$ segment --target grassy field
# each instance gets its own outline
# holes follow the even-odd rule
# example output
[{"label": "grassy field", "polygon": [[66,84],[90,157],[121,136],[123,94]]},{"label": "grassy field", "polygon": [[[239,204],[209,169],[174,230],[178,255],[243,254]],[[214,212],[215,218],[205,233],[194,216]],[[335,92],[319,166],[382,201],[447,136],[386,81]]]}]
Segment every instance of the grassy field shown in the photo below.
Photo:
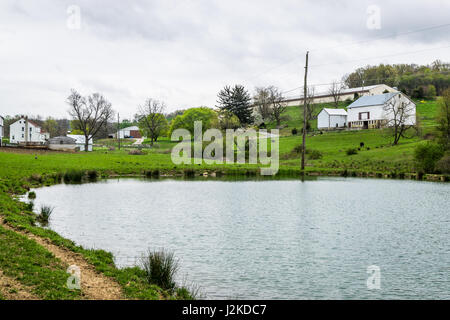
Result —
[{"label": "grassy field", "polygon": [[[195,174],[202,174],[206,171],[230,175],[258,175],[258,165],[241,164],[225,165],[174,165],[171,160],[170,150],[176,144],[163,137],[151,149],[144,149],[142,155],[131,155],[128,150],[110,150],[101,148],[89,153],[67,153],[1,148],[0,153],[0,214],[3,221],[8,227],[23,231],[47,240],[72,252],[81,255],[99,272],[105,274],[121,286],[125,298],[139,299],[186,298],[186,294],[177,296],[166,292],[154,285],[147,283],[142,270],[138,268],[116,269],[112,255],[102,250],[87,250],[62,237],[48,229],[39,227],[36,223],[36,216],[28,206],[17,199],[16,195],[23,194],[32,187],[57,184],[78,175],[84,179],[88,177],[107,177],[119,175],[143,175],[149,177],[155,177],[165,174],[191,177]],[[309,134],[307,140],[308,158],[306,173],[334,174],[352,174],[360,173],[389,174],[396,176],[415,172],[413,158],[414,148],[424,140],[421,136],[401,140],[399,145],[392,147],[391,138],[386,130],[326,132],[321,135],[317,130]],[[67,289],[63,284],[67,276],[65,272],[66,265],[40,245],[26,237],[0,225],[0,271],[29,289],[31,293],[42,299],[82,299],[80,292]],[[291,135],[291,128],[301,128],[301,107],[289,107],[286,112],[290,117],[280,139],[280,175],[299,176],[300,156],[297,151],[301,143],[301,135]],[[424,134],[433,134],[436,124],[437,103],[434,101],[418,102],[417,113]],[[357,154],[347,155],[346,150],[351,148],[356,149]],[[108,140],[100,143],[104,145],[114,146],[114,141]],[[0,297],[5,295],[0,290]]]}]

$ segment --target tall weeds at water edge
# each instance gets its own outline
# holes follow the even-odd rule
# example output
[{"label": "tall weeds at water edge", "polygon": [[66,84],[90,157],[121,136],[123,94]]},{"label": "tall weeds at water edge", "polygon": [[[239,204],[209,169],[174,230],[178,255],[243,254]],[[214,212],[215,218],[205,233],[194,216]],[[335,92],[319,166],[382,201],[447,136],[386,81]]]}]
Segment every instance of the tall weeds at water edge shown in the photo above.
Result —
[{"label": "tall weeds at water edge", "polygon": [[90,180],[96,180],[98,177],[98,172],[95,170],[91,170],[87,172],[88,178]]},{"label": "tall weeds at water edge", "polygon": [[81,170],[76,170],[72,169],[65,172],[64,177],[64,182],[67,183],[81,183],[83,178],[85,174],[85,172]]},{"label": "tall weeds at water edge", "polygon": [[28,194],[28,198],[31,199],[36,199],[36,193],[34,191],[30,191]]},{"label": "tall weeds at water edge", "polygon": [[38,220],[42,223],[48,223],[49,220],[54,208],[50,206],[43,205],[42,204],[40,213],[38,216]]},{"label": "tall weeds at water edge", "polygon": [[154,251],[148,250],[146,254],[142,256],[141,261],[141,265],[146,275],[147,281],[151,284],[155,284],[159,286],[163,289],[173,293],[176,287],[175,277],[178,270],[178,262],[175,258],[174,253],[163,249],[159,251]]}]

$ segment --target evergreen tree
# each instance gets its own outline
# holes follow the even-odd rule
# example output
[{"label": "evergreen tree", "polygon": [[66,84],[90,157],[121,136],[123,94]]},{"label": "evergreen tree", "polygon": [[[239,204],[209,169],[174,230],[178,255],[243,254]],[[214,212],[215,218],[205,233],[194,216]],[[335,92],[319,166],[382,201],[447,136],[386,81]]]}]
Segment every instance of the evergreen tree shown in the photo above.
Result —
[{"label": "evergreen tree", "polygon": [[248,125],[253,123],[253,108],[251,103],[251,99],[250,95],[246,89],[241,85],[236,85],[232,88],[226,85],[218,94],[218,99],[217,103],[221,111],[227,111],[233,113],[239,120],[242,125]]}]

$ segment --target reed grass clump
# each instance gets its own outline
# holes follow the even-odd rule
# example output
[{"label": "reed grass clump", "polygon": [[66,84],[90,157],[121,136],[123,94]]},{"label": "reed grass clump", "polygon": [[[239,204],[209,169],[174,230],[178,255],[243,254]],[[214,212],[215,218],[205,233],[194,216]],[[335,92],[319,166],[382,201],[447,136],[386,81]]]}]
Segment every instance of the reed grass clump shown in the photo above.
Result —
[{"label": "reed grass clump", "polygon": [[174,253],[163,249],[158,251],[154,251],[148,250],[146,254],[142,256],[141,261],[141,266],[145,273],[148,283],[158,285],[163,289],[173,293],[176,287],[175,277],[178,271],[179,266],[178,261],[175,257]]},{"label": "reed grass clump", "polygon": [[36,193],[34,191],[30,191],[28,194],[28,199],[36,199]]},{"label": "reed grass clump", "polygon": [[85,174],[85,172],[81,170],[77,170],[73,169],[65,172],[64,177],[64,182],[67,183],[81,183]]},{"label": "reed grass clump", "polygon": [[92,181],[92,180],[96,180],[98,177],[99,176],[97,171],[95,170],[89,170],[87,173],[88,179]]},{"label": "reed grass clump", "polygon": [[50,206],[44,205],[42,205],[41,208],[40,213],[37,218],[38,218],[38,221],[44,224],[47,224],[49,221],[50,217],[53,212],[54,208]]}]

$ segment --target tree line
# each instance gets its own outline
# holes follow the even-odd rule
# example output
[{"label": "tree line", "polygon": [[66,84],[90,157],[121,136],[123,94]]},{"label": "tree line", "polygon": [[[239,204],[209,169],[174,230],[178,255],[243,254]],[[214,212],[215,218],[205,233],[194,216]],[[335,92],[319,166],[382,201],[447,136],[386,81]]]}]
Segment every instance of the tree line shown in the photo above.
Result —
[{"label": "tree line", "polygon": [[436,96],[441,96],[446,88],[450,87],[450,63],[443,62],[438,59],[429,65],[405,64],[381,64],[374,66],[368,66],[359,68],[344,77],[343,82],[348,88],[367,86],[383,83],[392,87],[396,87],[401,91],[415,99],[432,98]]}]

